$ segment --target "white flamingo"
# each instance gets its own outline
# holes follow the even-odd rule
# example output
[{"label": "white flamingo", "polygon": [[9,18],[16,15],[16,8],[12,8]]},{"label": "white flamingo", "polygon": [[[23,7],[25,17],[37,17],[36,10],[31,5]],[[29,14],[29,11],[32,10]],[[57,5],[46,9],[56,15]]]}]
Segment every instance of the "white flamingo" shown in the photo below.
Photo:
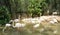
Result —
[{"label": "white flamingo", "polygon": [[16,27],[20,28],[21,27],[25,27],[26,24],[18,23],[16,23],[14,27],[13,25],[14,29]]},{"label": "white flamingo", "polygon": [[49,23],[54,24],[59,22],[54,18],[53,17],[51,21],[49,21]]},{"label": "white flamingo", "polygon": [[6,28],[12,26],[12,25],[7,23],[3,29],[3,33],[4,32]]},{"label": "white flamingo", "polygon": [[[9,23],[5,24],[5,28],[4,26],[3,31],[8,27],[13,26],[14,26],[14,22],[18,22],[20,20],[16,19],[14,20],[10,20]],[[11,23],[11,24],[10,25],[10,23]],[[12,23],[13,23],[13,24],[12,25]]]},{"label": "white flamingo", "polygon": [[59,22],[54,18],[53,17],[53,21],[57,23]]},{"label": "white flamingo", "polygon": [[15,23],[21,21],[18,19],[14,19],[14,21]]},{"label": "white flamingo", "polygon": [[3,32],[4,32],[6,28],[11,26],[14,28],[20,28],[21,26],[21,28],[25,27],[26,24],[16,23],[16,24],[12,26],[13,25],[11,24],[6,24],[3,30]]},{"label": "white flamingo", "polygon": [[32,27],[36,28],[40,26],[40,25],[41,24],[37,24]]}]

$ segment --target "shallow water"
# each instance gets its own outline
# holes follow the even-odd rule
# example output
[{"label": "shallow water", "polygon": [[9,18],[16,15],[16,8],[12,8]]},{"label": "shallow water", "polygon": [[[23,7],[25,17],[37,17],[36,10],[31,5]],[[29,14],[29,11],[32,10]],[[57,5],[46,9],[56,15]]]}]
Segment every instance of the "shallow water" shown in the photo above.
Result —
[{"label": "shallow water", "polygon": [[[58,33],[54,34],[52,29],[51,31],[49,28],[45,28],[45,30],[41,32],[37,29],[37,30],[32,31],[32,30],[25,29],[19,30],[13,28],[9,29],[7,29],[9,28],[5,29],[4,33],[1,28],[0,30],[0,35],[56,35],[60,35],[60,22],[58,25],[57,23],[57,29],[56,27],[57,31],[57,32]],[[40,30],[40,27],[39,28]]]}]

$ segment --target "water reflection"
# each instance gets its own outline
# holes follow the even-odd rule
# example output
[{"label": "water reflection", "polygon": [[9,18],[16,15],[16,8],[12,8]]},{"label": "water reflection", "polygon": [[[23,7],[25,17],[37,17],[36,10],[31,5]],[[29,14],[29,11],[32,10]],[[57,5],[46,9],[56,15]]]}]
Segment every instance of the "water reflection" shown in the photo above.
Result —
[{"label": "water reflection", "polygon": [[[40,27],[39,28],[34,28],[34,29],[32,27],[29,28],[28,26],[29,26],[30,24],[28,25],[27,27],[24,28],[21,28],[19,30],[15,28],[10,28],[11,27],[7,28],[5,30],[3,33],[2,29],[0,29],[0,35],[60,35],[60,23],[58,23],[56,26],[55,25],[53,26],[52,25],[50,27],[42,28],[44,26],[40,25]],[[54,34],[54,30],[56,34]],[[57,30],[57,33],[56,33]],[[55,26],[55,27],[54,26]],[[55,29],[56,29],[56,30]]]},{"label": "water reflection", "polygon": [[14,29],[8,29],[10,30],[5,30],[3,33],[1,29],[0,31],[0,35],[29,35],[27,31],[22,30],[22,31]]}]

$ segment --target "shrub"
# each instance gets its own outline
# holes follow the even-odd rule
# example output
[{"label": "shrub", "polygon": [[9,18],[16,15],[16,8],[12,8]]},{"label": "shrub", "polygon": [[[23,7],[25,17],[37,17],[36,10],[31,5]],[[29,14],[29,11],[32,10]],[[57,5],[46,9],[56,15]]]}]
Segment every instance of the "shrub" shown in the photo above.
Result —
[{"label": "shrub", "polygon": [[10,16],[8,8],[4,6],[0,6],[0,24],[4,25],[5,23],[9,22],[10,18]]}]

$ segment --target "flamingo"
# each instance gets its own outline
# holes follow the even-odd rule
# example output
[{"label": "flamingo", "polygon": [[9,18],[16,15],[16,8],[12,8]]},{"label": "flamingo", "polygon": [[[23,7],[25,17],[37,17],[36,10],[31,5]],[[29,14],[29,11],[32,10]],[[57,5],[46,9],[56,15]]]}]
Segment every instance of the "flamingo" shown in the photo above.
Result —
[{"label": "flamingo", "polygon": [[21,21],[18,19],[14,19],[14,21],[15,23]]},{"label": "flamingo", "polygon": [[32,27],[36,28],[40,26],[40,25],[41,24],[37,24]]},{"label": "flamingo", "polygon": [[3,29],[3,33],[7,27],[12,27],[10,26],[12,25],[7,23]]},{"label": "flamingo", "polygon": [[18,23],[16,23],[14,27],[13,25],[14,29],[16,27],[20,28],[18,27],[25,27],[26,24]]}]

